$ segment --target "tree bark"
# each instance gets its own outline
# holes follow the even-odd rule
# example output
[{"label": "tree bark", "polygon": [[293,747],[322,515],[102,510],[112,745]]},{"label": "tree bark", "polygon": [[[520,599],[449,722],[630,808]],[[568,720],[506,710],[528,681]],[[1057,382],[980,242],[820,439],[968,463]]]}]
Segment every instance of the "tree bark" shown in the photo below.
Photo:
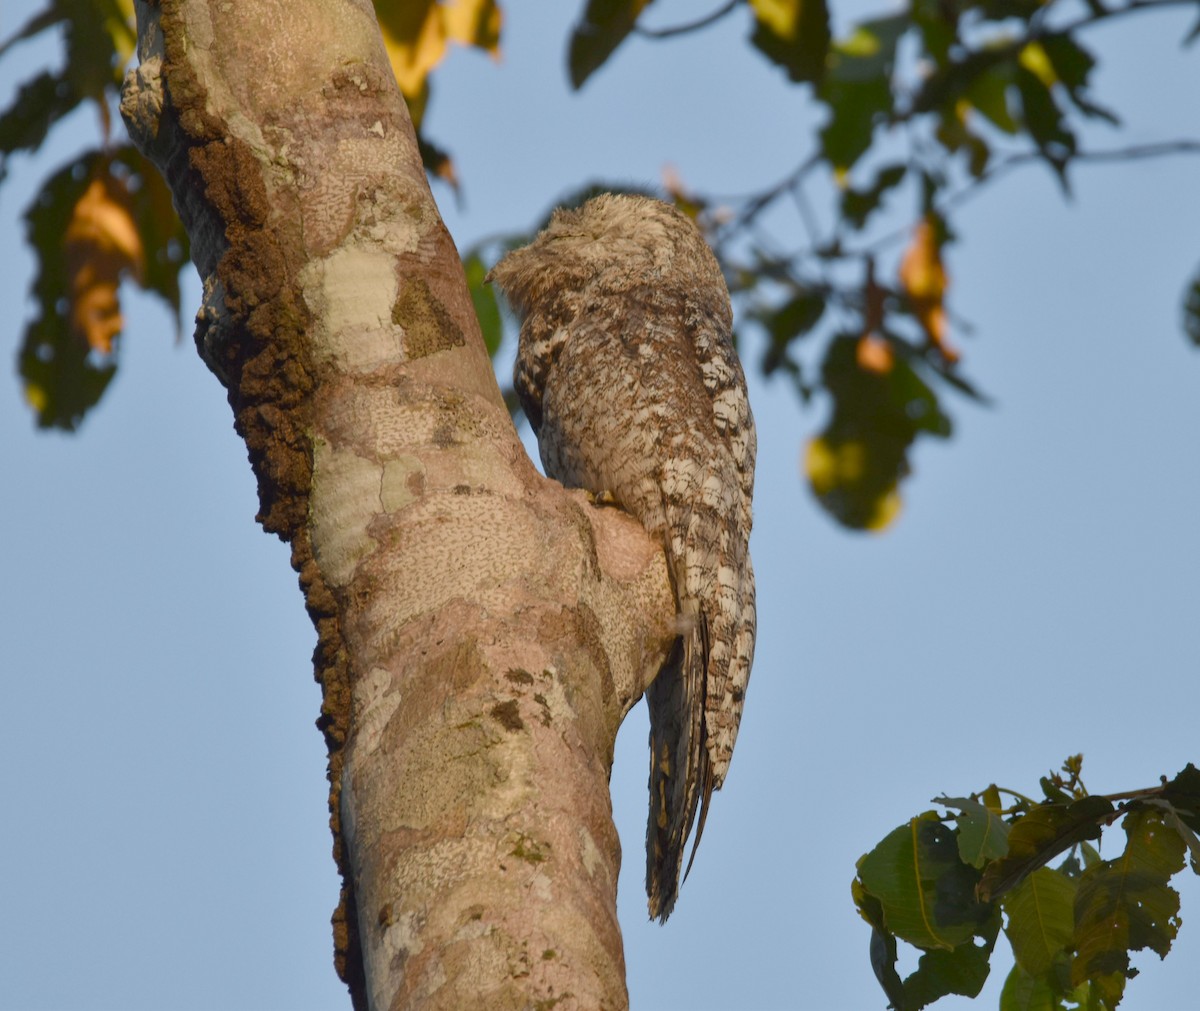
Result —
[{"label": "tree bark", "polygon": [[163,170],[190,236],[205,295],[197,320],[196,348],[225,387],[259,484],[261,525],[288,541],[319,639],[313,662],[325,697],[319,724],[327,737],[334,854],[345,883],[334,921],[336,963],[358,1008],[620,1008],[628,1005],[615,899],[619,854],[607,787],[616,728],[659,668],[671,643],[674,606],[662,553],[634,521],[540,477],[525,455],[495,383],[454,246],[437,212],[369,0],[164,0],[137,4],[140,66],[127,77],[121,110],[136,144]]}]

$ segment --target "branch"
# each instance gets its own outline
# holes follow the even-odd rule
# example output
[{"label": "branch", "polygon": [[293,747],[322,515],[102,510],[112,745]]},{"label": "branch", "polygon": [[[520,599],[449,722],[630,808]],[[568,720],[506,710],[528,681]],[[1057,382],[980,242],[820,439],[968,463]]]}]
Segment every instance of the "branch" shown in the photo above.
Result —
[{"label": "branch", "polygon": [[[1098,163],[1132,161],[1183,154],[1200,154],[1200,140],[1183,138],[1175,140],[1132,145],[1109,150],[1079,151],[1070,156],[1069,162]],[[948,210],[970,200],[983,188],[1009,172],[1024,165],[1044,160],[1040,151],[1025,151],[1012,153],[994,164],[956,193],[946,198],[941,209]]]},{"label": "branch", "polygon": [[645,28],[639,25],[633,27],[632,32],[644,37],[659,39],[672,37],[703,29],[723,18],[734,10],[742,0],[730,0],[725,5],[711,13],[695,21],[671,27],[658,29]]}]

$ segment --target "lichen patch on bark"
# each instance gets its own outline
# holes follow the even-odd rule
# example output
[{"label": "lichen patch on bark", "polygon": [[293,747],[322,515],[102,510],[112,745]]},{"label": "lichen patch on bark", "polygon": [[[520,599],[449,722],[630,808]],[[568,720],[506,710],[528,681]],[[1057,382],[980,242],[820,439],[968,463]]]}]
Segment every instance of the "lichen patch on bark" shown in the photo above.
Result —
[{"label": "lichen patch on bark", "polygon": [[394,306],[391,315],[392,321],[403,328],[405,333],[405,351],[409,357],[418,358],[465,344],[465,338],[460,328],[451,315],[434,295],[423,278],[416,277],[408,280]]}]

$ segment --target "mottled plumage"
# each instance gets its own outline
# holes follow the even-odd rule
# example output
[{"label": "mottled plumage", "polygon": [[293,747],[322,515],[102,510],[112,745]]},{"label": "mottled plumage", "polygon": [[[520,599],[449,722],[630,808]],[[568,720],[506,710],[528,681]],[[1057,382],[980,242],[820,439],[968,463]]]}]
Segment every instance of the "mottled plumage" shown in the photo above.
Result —
[{"label": "mottled plumage", "polygon": [[733,751],[753,656],[756,594],[748,547],[756,440],[742,369],[731,342],[732,319],[727,289],[715,258],[692,221],[672,207],[645,197],[604,194],[575,210],[556,210],[547,228],[529,245],[506,256],[490,274],[522,321],[515,375],[516,391],[537,435],[546,473],[568,486],[608,494],[664,544],[678,604],[680,636],[672,654],[647,693],[651,724],[650,814],[647,843],[647,888],[651,915],[665,920],[675,904],[685,843],[699,809],[698,843],[713,790],[722,786]]}]

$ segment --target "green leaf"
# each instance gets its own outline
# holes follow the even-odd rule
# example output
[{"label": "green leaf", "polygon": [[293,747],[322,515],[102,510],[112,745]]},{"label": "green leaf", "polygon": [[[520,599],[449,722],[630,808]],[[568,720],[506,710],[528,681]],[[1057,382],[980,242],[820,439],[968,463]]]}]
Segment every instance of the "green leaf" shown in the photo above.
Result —
[{"label": "green leaf", "polygon": [[861,915],[872,927],[872,933],[869,952],[872,969],[891,1006],[898,1009],[906,1008],[903,984],[895,969],[897,949],[895,936],[885,926],[882,906],[877,898],[867,892],[860,880],[856,878],[851,883],[852,895]]},{"label": "green leaf", "polygon": [[1180,774],[1162,787],[1161,799],[1172,805],[1187,824],[1196,831],[1200,831],[1200,771],[1190,762]]},{"label": "green leaf", "polygon": [[419,151],[425,171],[432,177],[447,183],[454,191],[458,191],[458,183],[452,157],[448,152],[419,132],[417,138]]},{"label": "green leaf", "polygon": [[827,72],[818,90],[818,98],[830,108],[830,118],[820,132],[822,155],[836,171],[847,171],[870,145],[875,126],[890,115],[893,107],[892,73],[898,40],[911,24],[907,13],[860,23],[847,38],[836,43],[830,51]]},{"label": "green leaf", "polygon": [[1015,82],[1021,99],[1023,123],[1034,141],[1041,156],[1056,173],[1063,188],[1067,190],[1066,166],[1076,150],[1076,137],[1065,125],[1063,113],[1055,101],[1048,85],[1025,66],[1017,66],[1014,71]]},{"label": "green leaf", "polygon": [[[157,170],[129,145],[110,152],[89,152],[48,179],[25,215],[29,242],[39,263],[32,289],[38,312],[26,330],[17,361],[27,400],[35,412],[38,426],[74,430],[101,397],[116,372],[116,354],[89,347],[87,334],[80,331],[74,300],[81,296],[80,278],[96,278],[98,268],[104,266],[103,249],[75,242],[69,251],[64,241],[81,198],[93,182],[102,181],[127,225],[129,246],[116,267],[111,261],[103,269],[114,272],[108,281],[115,287],[119,272],[159,296],[175,311],[177,322],[181,311],[178,274],[188,255],[187,236],[173,209],[170,195]],[[113,312],[119,326],[119,312]]]},{"label": "green leaf", "polygon": [[792,342],[810,333],[824,313],[826,304],[822,293],[809,289],[799,289],[781,306],[756,312],[752,316],[767,332],[769,343],[763,359],[763,373],[769,375],[780,369],[788,369],[796,367],[787,351]]},{"label": "green leaf", "polygon": [[993,862],[985,870],[979,888],[980,898],[985,901],[997,898],[1016,885],[1026,876],[1072,846],[1085,839],[1099,838],[1100,826],[1113,812],[1113,804],[1101,797],[1085,797],[1068,805],[1054,804],[1038,805],[1013,824],[1009,833],[1009,855]]},{"label": "green leaf", "polygon": [[604,63],[631,31],[641,13],[652,0],[588,0],[583,16],[573,29],[568,48],[568,69],[572,87],[578,89]]},{"label": "green leaf", "polygon": [[987,917],[990,909],[976,902],[973,893],[979,874],[959,860],[955,833],[939,821],[933,812],[927,812],[895,830],[859,861],[858,876],[865,890],[879,901],[887,929],[908,942],[923,948],[951,950],[971,937]]},{"label": "green leaf", "polygon": [[1031,976],[1019,963],[1014,965],[1006,980],[1000,996],[999,1011],[1062,1011],[1063,1005],[1045,978]]},{"label": "green leaf", "polygon": [[990,971],[990,958],[995,936],[994,930],[989,943],[978,945],[968,940],[949,950],[936,949],[922,954],[917,969],[904,980],[904,989],[907,1005],[915,1009],[924,1008],[946,995],[957,994],[973,998],[982,990]]},{"label": "green leaf", "polygon": [[73,329],[69,317],[70,274],[62,243],[74,210],[103,156],[93,151],[48,178],[25,215],[29,243],[38,258],[38,271],[31,288],[39,312],[27,326],[18,355],[18,371],[23,381],[26,400],[34,410],[38,427],[75,430],[86,412],[97,403],[115,373],[116,364],[95,353]]},{"label": "green leaf", "polygon": [[1072,967],[1072,982],[1076,985],[1090,979],[1108,1003],[1115,1005],[1123,993],[1125,980],[1136,973],[1129,966],[1129,952],[1148,948],[1165,958],[1178,930],[1179,895],[1168,883],[1171,876],[1183,869],[1185,849],[1182,838],[1163,821],[1162,813],[1145,807],[1126,814],[1123,826],[1127,836],[1125,852],[1118,858],[1101,862],[1087,871],[1081,878],[1075,902],[1075,941],[1078,953]]},{"label": "green leaf", "polygon": [[482,259],[477,252],[471,251],[463,261],[466,278],[482,334],[489,356],[494,357],[500,345],[503,334],[502,320],[494,291],[485,281],[487,274],[487,269]]},{"label": "green leaf", "polygon": [[26,400],[34,410],[38,427],[71,431],[77,428],[84,416],[100,399],[116,372],[116,363],[97,360],[72,332],[65,315],[55,312],[42,314],[27,327],[18,357],[18,371],[23,381]]},{"label": "green leaf", "polygon": [[12,104],[0,114],[0,179],[3,178],[7,156],[22,150],[36,150],[41,144],[52,126],[76,107],[83,97],[75,88],[68,77],[45,72],[21,85]]},{"label": "green leaf", "polygon": [[998,64],[986,68],[970,80],[965,91],[965,95],[974,107],[995,126],[1006,134],[1014,135],[1018,132],[1019,126],[1009,107],[1009,90],[1013,83],[1010,65]]},{"label": "green leaf", "polygon": [[158,169],[131,145],[123,145],[109,154],[110,162],[130,172],[130,208],[143,244],[145,257],[139,284],[142,289],[159,296],[175,313],[177,328],[182,328],[182,308],[179,284],[179,273],[189,260],[190,250],[188,235],[174,209],[171,193]]},{"label": "green leaf", "polygon": [[948,6],[938,0],[913,0],[911,6],[913,22],[917,26],[925,52],[937,68],[943,68],[949,60],[951,48],[958,42],[957,26],[960,12],[958,6]]},{"label": "green leaf", "polygon": [[879,206],[886,193],[901,183],[906,175],[908,167],[905,163],[894,163],[883,167],[877,172],[871,185],[864,190],[848,188],[842,193],[841,216],[855,229],[863,228],[868,218]]},{"label": "green leaf", "polygon": [[934,801],[945,807],[961,810],[963,814],[957,817],[959,855],[963,862],[982,869],[986,864],[1007,854],[1009,826],[1002,818],[983,804],[970,798],[938,797]]},{"label": "green leaf", "polygon": [[1041,46],[1058,80],[1062,84],[1073,104],[1086,116],[1103,119],[1114,125],[1118,125],[1119,121],[1115,114],[1091,101],[1087,94],[1088,79],[1096,61],[1092,55],[1068,34],[1045,36],[1041,41]]},{"label": "green leaf", "polygon": [[0,57],[7,53],[10,48],[17,43],[34,36],[49,28],[54,26],[67,19],[68,15],[53,5],[32,16],[17,32],[0,43]]},{"label": "green leaf", "polygon": [[[64,73],[75,90],[84,96],[105,104],[121,84],[123,65],[132,48],[133,34],[115,0],[58,0],[57,5],[69,14],[64,22],[66,55]],[[123,32],[118,26],[125,24]]]},{"label": "green leaf", "polygon": [[830,43],[829,15],[825,0],[748,0],[757,20],[750,42],[772,61],[786,70],[790,79],[795,82],[817,82],[823,77]]},{"label": "green leaf", "polygon": [[[844,526],[858,530],[882,530],[897,515],[900,504],[898,483],[909,474],[908,452],[919,434],[947,438],[952,427],[934,392],[913,367],[922,360],[919,353],[899,337],[888,334],[871,338],[842,335],[830,341],[822,367],[823,382],[833,399],[833,413],[823,432],[810,442],[806,455],[806,470],[817,501]],[[887,361],[862,363],[858,356],[866,341],[883,342],[887,350]]]},{"label": "green leaf", "polygon": [[1033,976],[1041,976],[1070,943],[1074,933],[1074,904],[1076,884],[1058,871],[1043,867],[1034,871],[1004,896],[1002,904],[1008,919],[1006,930],[1018,964]]}]

